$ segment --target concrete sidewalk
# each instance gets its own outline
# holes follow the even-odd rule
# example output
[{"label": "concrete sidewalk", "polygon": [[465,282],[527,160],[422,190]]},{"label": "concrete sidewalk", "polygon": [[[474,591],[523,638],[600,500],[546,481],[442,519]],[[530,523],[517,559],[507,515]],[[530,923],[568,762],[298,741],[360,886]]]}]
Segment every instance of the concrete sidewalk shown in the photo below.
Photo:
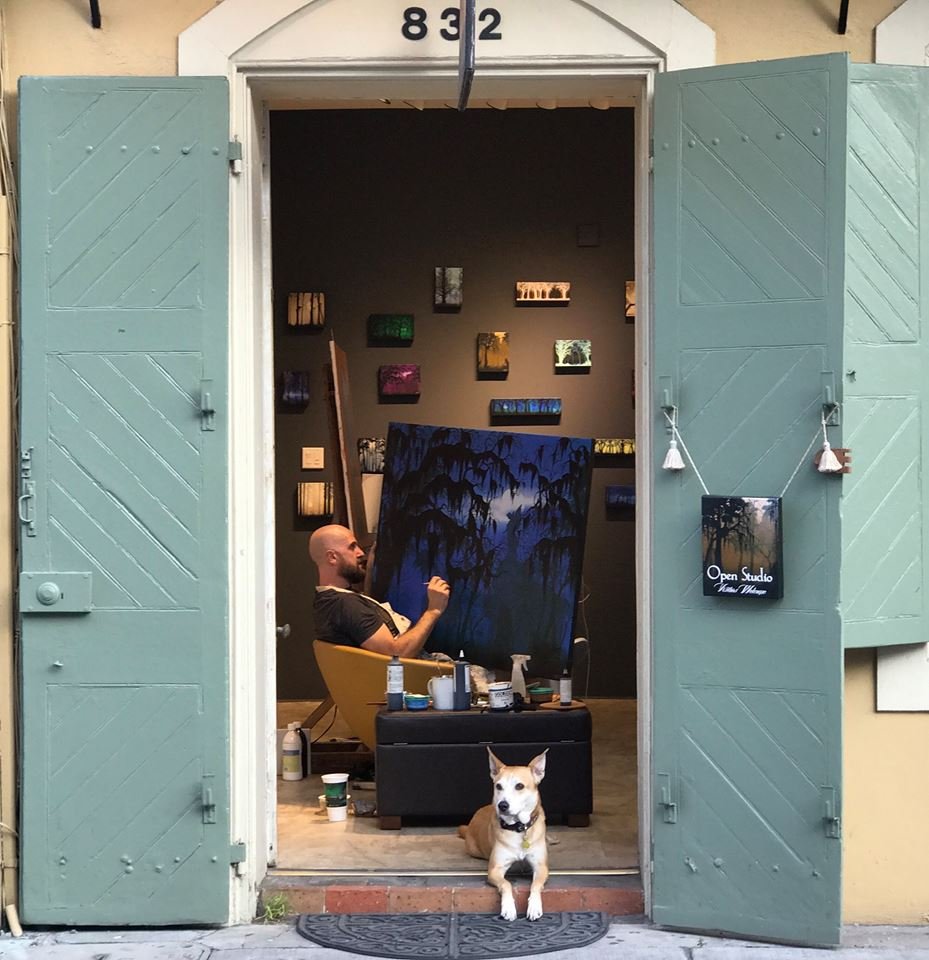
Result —
[{"label": "concrete sidewalk", "polygon": [[[0,935],[0,960],[185,960],[335,960],[358,955],[315,946],[297,934],[292,923],[251,925],[212,930],[168,929],[142,930],[32,932],[19,939]],[[771,945],[655,930],[641,922],[623,920],[612,924],[608,935],[589,947],[558,952],[557,957],[567,960],[724,960],[819,960],[835,956],[847,960],[929,960],[929,926],[917,927],[883,926],[848,926],[843,929],[843,945],[835,951]]]}]

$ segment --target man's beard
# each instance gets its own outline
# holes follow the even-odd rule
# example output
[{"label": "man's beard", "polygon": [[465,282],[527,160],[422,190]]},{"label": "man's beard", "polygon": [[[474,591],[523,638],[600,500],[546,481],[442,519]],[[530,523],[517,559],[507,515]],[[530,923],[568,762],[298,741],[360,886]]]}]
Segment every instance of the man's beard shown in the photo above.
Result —
[{"label": "man's beard", "polygon": [[342,559],[337,573],[349,583],[355,585],[363,583],[365,576],[365,571],[357,561],[351,562]]}]

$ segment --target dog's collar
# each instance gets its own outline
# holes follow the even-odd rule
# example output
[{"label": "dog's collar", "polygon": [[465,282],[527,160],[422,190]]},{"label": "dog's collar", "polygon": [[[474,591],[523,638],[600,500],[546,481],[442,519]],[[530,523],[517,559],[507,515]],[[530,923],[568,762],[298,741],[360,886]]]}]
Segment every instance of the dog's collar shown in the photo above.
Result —
[{"label": "dog's collar", "polygon": [[498,818],[499,822],[501,828],[519,833],[524,833],[534,825],[538,818],[538,813],[535,813],[530,819],[528,823],[523,823],[518,819],[511,823],[506,823],[502,817]]}]

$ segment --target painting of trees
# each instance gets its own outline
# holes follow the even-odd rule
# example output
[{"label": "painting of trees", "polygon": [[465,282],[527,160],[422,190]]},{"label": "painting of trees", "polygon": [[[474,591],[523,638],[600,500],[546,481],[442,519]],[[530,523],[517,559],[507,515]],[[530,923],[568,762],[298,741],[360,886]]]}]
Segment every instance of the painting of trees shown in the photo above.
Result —
[{"label": "painting of trees", "polygon": [[427,648],[456,655],[461,648],[471,660],[489,667],[509,668],[512,652],[530,653],[533,673],[559,675],[569,658],[580,578],[590,484],[591,440],[391,423],[388,435],[383,494],[373,578],[375,595],[385,597],[394,608],[415,619],[425,607],[425,583],[434,573],[445,577],[451,585],[450,605],[433,632]]},{"label": "painting of trees", "polygon": [[503,374],[507,373],[509,368],[508,351],[508,332],[490,332],[477,334],[477,373],[495,373]]},{"label": "painting of trees", "polygon": [[[773,598],[781,596],[781,498],[735,497],[704,496],[703,503],[702,539],[705,595],[732,594]],[[726,584],[734,589],[725,589]]]}]

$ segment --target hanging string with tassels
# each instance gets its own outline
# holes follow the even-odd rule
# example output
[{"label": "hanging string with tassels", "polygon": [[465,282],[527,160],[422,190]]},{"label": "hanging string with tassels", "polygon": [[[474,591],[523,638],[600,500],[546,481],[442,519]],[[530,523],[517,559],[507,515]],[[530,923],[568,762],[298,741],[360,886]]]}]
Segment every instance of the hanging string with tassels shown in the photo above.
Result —
[{"label": "hanging string with tassels", "polygon": [[[816,443],[822,433],[823,447],[817,467],[820,473],[843,473],[845,468],[832,449],[828,439],[827,428],[830,420],[838,415],[839,404],[829,406],[828,413],[824,407],[821,417],[821,427],[817,430],[787,481],[780,495],[783,497]],[[670,429],[671,438],[662,468],[671,471],[680,471],[686,469],[686,464],[681,455],[681,449],[693,468],[704,494],[709,495],[709,491],[680,433],[677,423],[677,406],[662,408]]]}]

